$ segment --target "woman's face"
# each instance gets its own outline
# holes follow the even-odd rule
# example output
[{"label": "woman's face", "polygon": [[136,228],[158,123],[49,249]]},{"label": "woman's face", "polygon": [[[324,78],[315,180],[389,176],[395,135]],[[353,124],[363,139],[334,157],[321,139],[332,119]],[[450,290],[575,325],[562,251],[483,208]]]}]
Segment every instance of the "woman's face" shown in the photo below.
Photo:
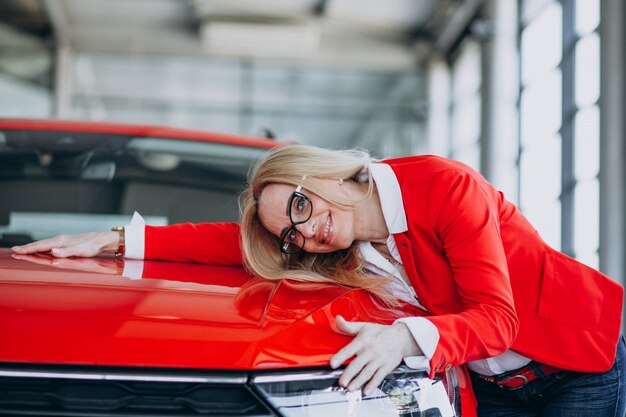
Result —
[{"label": "woman's face", "polygon": [[[294,226],[305,237],[304,250],[311,253],[326,253],[348,248],[354,240],[354,221],[353,210],[332,203],[305,189],[301,189],[301,193],[307,196],[312,204],[311,218],[304,223]],[[280,238],[292,225],[289,215],[288,207],[291,196],[297,187],[291,185],[274,183],[266,186],[259,197],[258,214],[262,225],[271,233]],[[331,188],[335,191],[342,191],[338,182],[330,180],[316,180],[322,182],[324,187]]]}]

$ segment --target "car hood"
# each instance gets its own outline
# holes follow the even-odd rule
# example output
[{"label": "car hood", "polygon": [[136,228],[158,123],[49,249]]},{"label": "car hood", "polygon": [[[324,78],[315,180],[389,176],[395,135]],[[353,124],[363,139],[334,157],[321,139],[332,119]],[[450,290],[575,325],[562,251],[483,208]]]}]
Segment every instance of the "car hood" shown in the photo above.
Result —
[{"label": "car hood", "polygon": [[[252,277],[241,268],[153,261],[121,261],[110,258],[57,260],[46,254],[15,259],[7,249],[0,249],[0,332],[4,341],[0,345],[0,362],[76,364],[244,370],[318,366],[327,366],[330,357],[351,339],[332,330],[334,318],[338,315],[354,320],[388,323],[399,317],[408,315],[410,311],[386,308],[365,292],[330,284],[262,280]],[[142,279],[130,279],[122,276],[122,271],[142,271]]]}]

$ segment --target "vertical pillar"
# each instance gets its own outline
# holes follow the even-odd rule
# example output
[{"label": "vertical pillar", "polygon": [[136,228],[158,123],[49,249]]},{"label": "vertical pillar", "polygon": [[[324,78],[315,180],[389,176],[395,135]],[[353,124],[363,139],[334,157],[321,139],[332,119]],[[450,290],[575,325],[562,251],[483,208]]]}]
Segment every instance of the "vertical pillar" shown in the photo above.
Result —
[{"label": "vertical pillar", "polygon": [[428,153],[446,157],[450,156],[450,104],[451,88],[450,71],[448,65],[444,59],[440,58],[431,58],[428,64],[428,98],[429,106],[428,125],[427,129],[428,133]]},{"label": "vertical pillar", "polygon": [[575,257],[574,244],[574,228],[575,194],[576,182],[574,162],[575,157],[574,144],[574,122],[577,111],[575,96],[576,92],[575,73],[575,60],[577,36],[575,26],[576,0],[562,0],[563,11],[562,50],[561,72],[562,76],[562,89],[561,136],[562,150],[561,159],[562,163],[561,176],[561,251],[570,256]]},{"label": "vertical pillar", "polygon": [[626,19],[626,3],[622,0],[602,0],[600,32],[601,40],[601,85],[600,108],[601,113],[600,136],[600,269],[605,273],[624,285],[626,278],[626,116],[626,85],[624,77],[626,70],[626,27],[623,23]]},{"label": "vertical pillar", "polygon": [[55,60],[54,104],[54,117],[59,118],[72,118],[72,103],[73,71],[72,62],[73,56],[71,47],[66,44],[60,44],[57,48]]},{"label": "vertical pillar", "polygon": [[518,165],[519,141],[518,127],[519,65],[518,38],[519,25],[517,0],[491,0],[485,3],[485,13],[488,23],[488,35],[483,45],[482,83],[481,140],[481,170],[485,177],[499,189],[503,191],[509,200],[516,202],[519,194]]}]

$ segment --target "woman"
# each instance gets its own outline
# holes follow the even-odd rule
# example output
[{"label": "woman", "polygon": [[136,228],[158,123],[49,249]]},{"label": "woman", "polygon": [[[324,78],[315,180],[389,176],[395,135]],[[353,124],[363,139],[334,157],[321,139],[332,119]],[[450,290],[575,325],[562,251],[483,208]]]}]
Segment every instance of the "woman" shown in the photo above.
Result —
[{"label": "woman", "polygon": [[[232,264],[242,258],[250,272],[267,279],[293,278],[308,281],[327,281],[370,290],[392,305],[399,298],[427,311],[428,317],[403,319],[390,326],[336,320],[337,330],[356,337],[330,360],[334,368],[352,358],[339,382],[352,390],[363,386],[367,396],[402,359],[433,374],[466,363],[471,372],[480,416],[528,415],[565,416],[623,416],[626,375],[626,348],[619,336],[623,297],[623,287],[603,275],[550,248],[515,207],[477,173],[461,163],[431,156],[406,157],[377,163],[360,151],[332,151],[297,145],[274,150],[256,167],[242,196],[241,239],[236,239],[237,225],[229,224],[178,225],[158,228],[131,223],[127,235],[146,244],[139,257]],[[118,248],[118,234],[108,232],[55,238],[13,249],[18,253],[52,250],[56,256],[89,256]]]}]

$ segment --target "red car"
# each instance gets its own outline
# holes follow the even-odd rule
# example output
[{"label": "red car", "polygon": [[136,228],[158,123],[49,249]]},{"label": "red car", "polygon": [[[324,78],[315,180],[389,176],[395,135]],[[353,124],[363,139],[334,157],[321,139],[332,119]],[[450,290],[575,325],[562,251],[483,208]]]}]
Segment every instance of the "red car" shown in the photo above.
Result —
[{"label": "red car", "polygon": [[[350,320],[390,323],[399,317],[418,313],[411,308],[388,309],[366,292],[333,285],[288,281],[274,282],[252,278],[242,268],[154,261],[125,261],[112,258],[56,259],[48,255],[12,256],[9,247],[61,233],[101,230],[128,222],[134,210],[141,212],[149,223],[167,224],[185,221],[234,221],[238,215],[236,198],[251,163],[278,144],[274,141],[176,129],[98,123],[19,120],[0,120],[0,344],[0,415],[77,416],[181,416],[194,415],[229,416],[475,416],[474,402],[465,368],[451,369],[433,381],[425,373],[400,366],[368,397],[341,389],[337,383],[339,372],[329,368],[329,358],[351,340],[332,331],[334,317],[340,314]],[[121,273],[140,262],[142,279],[129,279]]]}]

